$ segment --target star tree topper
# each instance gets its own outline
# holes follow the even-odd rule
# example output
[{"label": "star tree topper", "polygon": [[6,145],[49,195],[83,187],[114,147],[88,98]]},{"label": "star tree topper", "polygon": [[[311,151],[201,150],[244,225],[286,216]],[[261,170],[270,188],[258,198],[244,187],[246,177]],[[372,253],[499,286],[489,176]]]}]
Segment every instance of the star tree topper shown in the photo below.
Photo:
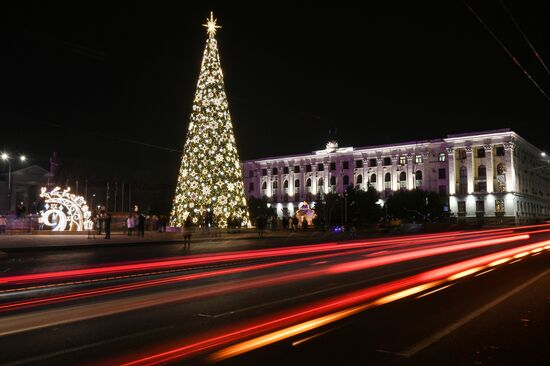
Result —
[{"label": "star tree topper", "polygon": [[213,12],[211,12],[210,17],[210,19],[207,18],[207,23],[202,25],[207,28],[207,32],[210,37],[216,36],[215,35],[218,29],[222,27],[216,24],[217,21],[218,20],[213,18]]}]

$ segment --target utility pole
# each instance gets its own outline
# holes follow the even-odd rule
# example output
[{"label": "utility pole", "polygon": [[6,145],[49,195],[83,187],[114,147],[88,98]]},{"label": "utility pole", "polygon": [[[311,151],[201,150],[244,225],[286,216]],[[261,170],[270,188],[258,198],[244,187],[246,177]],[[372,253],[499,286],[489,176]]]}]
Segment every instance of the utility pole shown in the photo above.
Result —
[{"label": "utility pole", "polygon": [[113,211],[116,212],[117,208],[117,201],[118,185],[118,181],[115,181],[115,190],[114,195],[115,193],[114,200],[114,207]]}]

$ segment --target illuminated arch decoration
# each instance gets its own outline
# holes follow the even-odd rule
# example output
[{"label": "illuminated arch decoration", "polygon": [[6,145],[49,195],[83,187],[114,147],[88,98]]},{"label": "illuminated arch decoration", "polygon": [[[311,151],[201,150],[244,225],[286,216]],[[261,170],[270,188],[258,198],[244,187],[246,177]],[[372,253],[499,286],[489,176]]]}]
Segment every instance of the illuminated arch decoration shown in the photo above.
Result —
[{"label": "illuminated arch decoration", "polygon": [[40,196],[45,199],[45,210],[40,212],[39,222],[47,226],[52,227],[52,231],[79,231],[88,230],[93,228],[93,223],[91,220],[91,212],[85,201],[84,197],[70,193],[70,186],[62,191],[59,186],[50,191],[43,187]]},{"label": "illuminated arch decoration", "polygon": [[313,225],[313,221],[317,215],[316,214],[314,210],[310,208],[309,204],[305,201],[304,201],[299,204],[299,208],[296,212],[295,216],[297,217],[299,221],[299,225],[301,226],[303,222],[304,217],[308,223],[308,227]]}]

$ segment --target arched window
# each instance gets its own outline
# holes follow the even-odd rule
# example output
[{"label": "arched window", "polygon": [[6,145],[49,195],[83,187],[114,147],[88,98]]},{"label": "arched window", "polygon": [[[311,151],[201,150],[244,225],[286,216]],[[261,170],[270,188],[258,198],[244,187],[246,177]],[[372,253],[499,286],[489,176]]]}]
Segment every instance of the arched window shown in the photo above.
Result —
[{"label": "arched window", "polygon": [[399,176],[399,187],[402,191],[403,190],[407,188],[407,183],[406,178],[407,180],[406,172],[401,172]]},{"label": "arched window", "polygon": [[336,184],[336,178],[335,176],[331,176],[330,180],[330,184],[331,186],[335,186]]},{"label": "arched window", "polygon": [[484,165],[480,165],[478,168],[478,179],[485,179],[487,175],[486,172],[486,167]]},{"label": "arched window", "polygon": [[323,178],[319,178],[318,183],[318,187],[321,188],[324,186],[324,182]]},{"label": "arched window", "polygon": [[285,180],[283,184],[283,188],[286,189],[288,189],[288,180]]},{"label": "arched window", "polygon": [[277,182],[276,180],[272,182],[272,186],[273,190],[276,190],[278,186]]},{"label": "arched window", "polygon": [[389,172],[385,174],[384,179],[384,188],[387,190],[391,189],[391,175]]},{"label": "arched window", "polygon": [[358,175],[356,179],[356,184],[362,184],[362,179],[363,181],[362,175]]},{"label": "arched window", "polygon": [[500,175],[504,175],[506,171],[506,169],[504,165],[505,164],[499,163],[497,166],[497,174]]},{"label": "arched window", "polygon": [[306,187],[311,187],[312,183],[311,179],[309,177],[306,182]]},{"label": "arched window", "polygon": [[254,190],[254,184],[255,183],[251,182],[249,184],[249,192],[255,191]]},{"label": "arched window", "polygon": [[370,179],[370,183],[375,183],[377,182],[377,178],[376,174],[371,174]]},{"label": "arched window", "polygon": [[423,175],[421,170],[419,170],[415,172],[415,187],[416,189],[420,189],[422,185],[422,177]]},{"label": "arched window", "polygon": [[267,182],[264,181],[262,184],[262,189],[265,189],[263,190],[267,189]]},{"label": "arched window", "polygon": [[345,186],[349,185],[349,177],[346,175],[344,175],[343,178],[343,185]]},{"label": "arched window", "polygon": [[297,178],[294,183],[294,186],[297,188],[301,187],[300,186],[300,182]]}]

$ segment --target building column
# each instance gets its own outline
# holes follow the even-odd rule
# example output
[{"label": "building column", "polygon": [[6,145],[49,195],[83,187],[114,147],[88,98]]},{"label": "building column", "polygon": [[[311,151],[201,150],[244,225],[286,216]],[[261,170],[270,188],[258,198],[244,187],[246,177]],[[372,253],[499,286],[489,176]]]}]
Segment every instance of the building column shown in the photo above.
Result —
[{"label": "building column", "polygon": [[413,169],[413,162],[414,156],[412,153],[408,153],[407,156],[407,186],[408,190],[412,190],[415,188],[414,185],[414,178],[415,180]]},{"label": "building column", "polygon": [[484,146],[485,150],[487,164],[486,168],[487,174],[487,179],[486,184],[488,193],[493,193],[494,191],[494,178],[495,174],[494,174],[493,151],[493,146],[492,144],[488,144]]},{"label": "building column", "polygon": [[467,178],[467,193],[470,194],[474,192],[474,163],[472,147],[471,146],[467,146],[465,147],[466,151],[466,156]]},{"label": "building column", "polygon": [[392,174],[391,187],[392,191],[397,191],[398,189],[398,180],[399,178],[397,172],[398,155],[393,155],[391,158],[392,165],[391,166],[391,176]]},{"label": "building column", "polygon": [[377,189],[379,192],[383,192],[384,190],[384,179],[383,168],[382,163],[383,165],[383,159],[381,158],[377,158]]},{"label": "building column", "polygon": [[456,165],[454,149],[452,148],[447,148],[448,157],[448,178],[449,184],[448,182],[449,195],[453,195],[456,194]]},{"label": "building column", "polygon": [[515,192],[515,177],[514,156],[513,154],[515,146],[512,142],[504,144],[505,152],[506,176],[506,190],[509,192]]}]

